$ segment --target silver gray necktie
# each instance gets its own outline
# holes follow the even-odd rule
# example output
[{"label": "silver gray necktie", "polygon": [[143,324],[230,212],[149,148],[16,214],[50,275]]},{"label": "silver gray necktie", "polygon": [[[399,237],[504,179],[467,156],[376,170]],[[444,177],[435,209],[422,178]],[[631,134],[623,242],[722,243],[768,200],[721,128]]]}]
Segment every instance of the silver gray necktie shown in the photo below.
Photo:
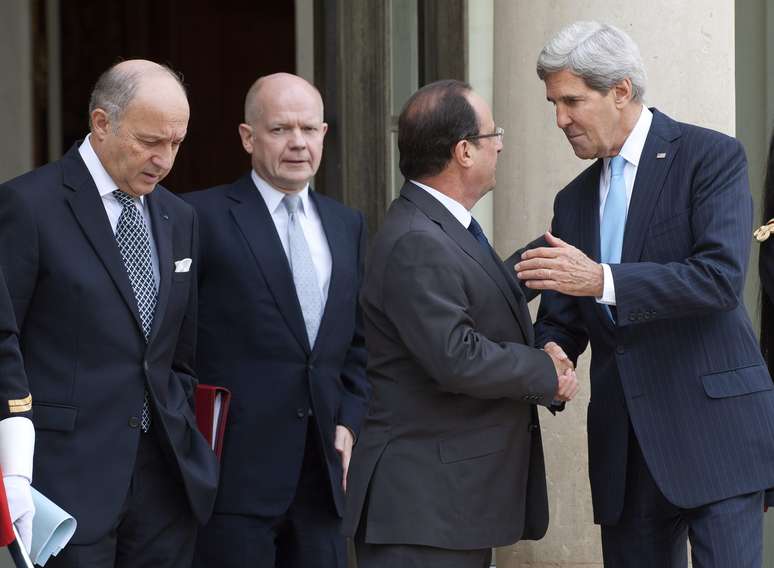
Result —
[{"label": "silver gray necktie", "polygon": [[282,199],[288,213],[288,256],[298,299],[301,307],[310,347],[314,346],[320,323],[323,309],[322,295],[319,286],[316,272],[309,248],[298,217],[298,210],[300,199],[298,195],[287,195]]},{"label": "silver gray necktie", "polygon": [[[112,193],[123,208],[117,224],[115,236],[122,258],[128,274],[137,304],[146,343],[150,336],[157,300],[157,293],[153,270],[149,234],[142,214],[135,205],[136,198],[120,190],[116,190]],[[141,427],[143,432],[148,432],[150,427],[151,415],[147,389],[144,394],[144,400],[141,418]]]}]

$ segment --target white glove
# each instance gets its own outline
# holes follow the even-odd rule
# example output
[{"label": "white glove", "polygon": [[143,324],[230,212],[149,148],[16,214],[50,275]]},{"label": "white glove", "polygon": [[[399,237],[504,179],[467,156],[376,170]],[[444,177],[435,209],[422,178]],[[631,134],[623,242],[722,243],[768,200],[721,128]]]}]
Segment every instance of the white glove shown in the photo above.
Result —
[{"label": "white glove", "polygon": [[10,514],[12,520],[27,551],[30,552],[32,533],[32,522],[35,511],[31,493],[30,480],[22,476],[16,475],[3,476],[3,481],[5,486]]}]

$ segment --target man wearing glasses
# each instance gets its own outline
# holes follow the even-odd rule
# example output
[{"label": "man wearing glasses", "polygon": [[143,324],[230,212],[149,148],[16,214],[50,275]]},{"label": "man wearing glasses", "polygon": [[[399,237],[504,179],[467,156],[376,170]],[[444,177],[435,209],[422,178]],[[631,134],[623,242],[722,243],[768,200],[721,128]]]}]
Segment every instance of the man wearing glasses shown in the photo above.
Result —
[{"label": "man wearing glasses", "polygon": [[465,83],[449,80],[426,85],[409,99],[399,118],[400,169],[407,180],[398,199],[393,203],[371,249],[361,296],[369,354],[368,373],[373,389],[372,402],[350,466],[348,502],[344,522],[345,534],[354,537],[359,568],[410,566],[454,568],[489,566],[491,547],[542,537],[547,528],[548,512],[541,440],[536,406],[571,399],[578,387],[574,372],[561,361],[533,347],[533,330],[526,302],[515,280],[504,268],[469,210],[495,185],[496,162],[502,147],[502,129],[496,128],[488,104]]}]

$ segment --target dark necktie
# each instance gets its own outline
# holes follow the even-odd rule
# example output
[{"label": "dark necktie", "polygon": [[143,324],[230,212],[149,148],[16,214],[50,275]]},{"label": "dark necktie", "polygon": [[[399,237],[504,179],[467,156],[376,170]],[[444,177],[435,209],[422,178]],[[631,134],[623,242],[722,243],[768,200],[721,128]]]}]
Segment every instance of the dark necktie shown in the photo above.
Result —
[{"label": "dark necktie", "polygon": [[[153,319],[157,302],[157,292],[153,272],[150,240],[148,231],[142,214],[135,204],[136,198],[120,190],[116,190],[112,193],[123,208],[117,224],[115,236],[134,294],[141,322],[145,341],[148,341],[152,327]],[[144,399],[141,421],[142,432],[149,432],[151,416],[148,393],[146,389]]]},{"label": "dark necktie", "polygon": [[487,253],[491,253],[492,249],[490,244],[478,222],[471,216],[471,221],[467,229],[476,239],[482,247]]}]

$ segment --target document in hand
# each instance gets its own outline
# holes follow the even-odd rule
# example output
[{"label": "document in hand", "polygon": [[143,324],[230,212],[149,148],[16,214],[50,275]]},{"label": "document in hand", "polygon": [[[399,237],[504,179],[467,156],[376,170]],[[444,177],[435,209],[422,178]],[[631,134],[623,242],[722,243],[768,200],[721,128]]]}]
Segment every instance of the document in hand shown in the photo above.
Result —
[{"label": "document in hand", "polygon": [[74,535],[77,525],[76,520],[52,501],[32,487],[32,496],[35,509],[35,514],[33,518],[32,535],[30,558],[37,566],[44,566],[51,556],[56,556],[66,545]]},{"label": "document in hand", "polygon": [[197,388],[195,398],[195,410],[198,428],[208,442],[218,458],[221,456],[227,415],[231,398],[231,392],[224,387],[200,384]]}]

